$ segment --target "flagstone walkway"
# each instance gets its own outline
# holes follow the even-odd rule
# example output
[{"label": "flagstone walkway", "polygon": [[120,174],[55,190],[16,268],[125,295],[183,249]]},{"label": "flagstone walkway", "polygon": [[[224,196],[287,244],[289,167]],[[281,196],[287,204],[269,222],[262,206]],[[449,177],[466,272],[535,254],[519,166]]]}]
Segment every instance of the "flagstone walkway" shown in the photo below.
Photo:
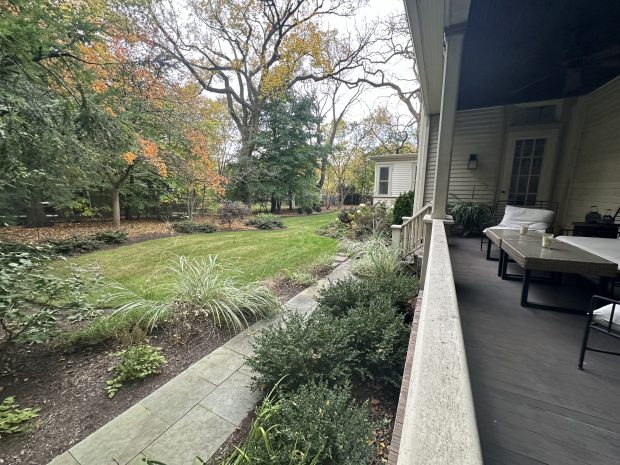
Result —
[{"label": "flagstone walkway", "polygon": [[[261,394],[250,389],[252,373],[245,363],[245,358],[252,355],[255,335],[263,329],[282,320],[282,315],[269,320],[261,320],[206,356],[135,405],[53,460],[49,465],[140,465],[144,457],[170,465],[191,465],[196,455],[206,461],[212,456],[241,423],[260,399]],[[286,302],[284,316],[287,312],[310,313],[316,308],[316,297],[319,289],[347,276],[350,271],[350,263],[344,256],[336,256],[337,266],[329,275]]]}]

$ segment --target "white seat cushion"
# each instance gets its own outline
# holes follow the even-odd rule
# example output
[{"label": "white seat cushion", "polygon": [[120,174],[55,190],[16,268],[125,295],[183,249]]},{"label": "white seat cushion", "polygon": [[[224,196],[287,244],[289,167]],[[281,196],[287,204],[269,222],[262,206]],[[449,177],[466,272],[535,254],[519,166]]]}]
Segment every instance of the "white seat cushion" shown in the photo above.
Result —
[{"label": "white seat cushion", "polygon": [[[609,304],[593,311],[593,321],[601,325],[606,326],[609,324],[613,304]],[[617,304],[615,308],[612,324],[612,330],[620,332],[620,305]]]},{"label": "white seat cushion", "polygon": [[549,210],[521,207],[508,205],[506,207],[503,219],[497,227],[499,228],[512,229],[519,229],[523,224],[527,224],[529,229],[543,232],[553,224],[555,213]]}]

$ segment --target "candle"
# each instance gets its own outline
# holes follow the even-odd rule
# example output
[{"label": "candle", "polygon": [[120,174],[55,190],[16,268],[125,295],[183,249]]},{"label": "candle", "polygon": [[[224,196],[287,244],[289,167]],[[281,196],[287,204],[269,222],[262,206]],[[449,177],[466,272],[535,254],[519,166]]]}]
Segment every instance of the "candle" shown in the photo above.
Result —
[{"label": "candle", "polygon": [[542,237],[542,247],[545,248],[551,248],[551,245],[554,239],[553,238],[553,234],[544,234]]}]

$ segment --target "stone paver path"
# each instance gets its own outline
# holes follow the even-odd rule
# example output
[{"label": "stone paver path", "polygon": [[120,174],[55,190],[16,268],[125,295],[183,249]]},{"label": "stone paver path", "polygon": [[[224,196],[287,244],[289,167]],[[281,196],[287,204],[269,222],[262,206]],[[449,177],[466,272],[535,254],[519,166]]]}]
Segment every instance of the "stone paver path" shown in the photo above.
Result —
[{"label": "stone paver path", "polygon": [[171,465],[191,465],[196,455],[207,461],[219,448],[240,424],[260,399],[261,394],[250,389],[252,372],[245,364],[245,359],[253,354],[253,345],[256,334],[265,328],[280,321],[287,312],[310,313],[315,309],[317,293],[321,288],[349,275],[350,264],[345,257],[337,256],[335,269],[325,278],[298,294],[286,303],[284,314],[269,320],[261,320],[206,356],[135,405],[53,460],[49,465],[140,465],[144,457]]}]

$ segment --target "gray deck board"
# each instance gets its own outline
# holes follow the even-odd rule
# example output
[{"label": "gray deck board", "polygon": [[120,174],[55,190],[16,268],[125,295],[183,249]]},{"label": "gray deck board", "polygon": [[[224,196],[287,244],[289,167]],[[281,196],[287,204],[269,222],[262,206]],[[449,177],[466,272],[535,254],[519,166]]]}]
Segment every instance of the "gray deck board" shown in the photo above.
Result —
[{"label": "gray deck board", "polygon": [[[503,281],[496,276],[497,262],[486,261],[479,247],[479,239],[454,239],[450,247],[476,411],[485,464],[566,464],[620,464],[620,357],[588,352],[584,372],[577,370],[578,354],[584,327],[584,317],[541,310],[525,309],[519,306],[521,283],[514,281]],[[595,288],[583,278],[568,276],[560,286],[533,284],[531,288],[532,299],[543,303],[564,304],[585,308]],[[620,342],[596,334],[593,341],[604,347],[620,350]]]}]

